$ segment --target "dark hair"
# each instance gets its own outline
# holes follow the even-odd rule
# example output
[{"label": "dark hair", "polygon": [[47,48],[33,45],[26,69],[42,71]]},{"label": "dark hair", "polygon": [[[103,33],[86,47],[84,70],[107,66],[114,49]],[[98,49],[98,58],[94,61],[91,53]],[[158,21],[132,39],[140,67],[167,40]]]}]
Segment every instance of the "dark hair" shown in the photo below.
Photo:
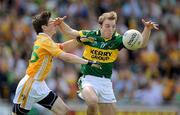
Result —
[{"label": "dark hair", "polygon": [[47,11],[43,11],[45,12],[41,12],[40,14],[34,16],[32,20],[33,26],[37,34],[40,34],[38,33],[43,32],[42,25],[46,25],[47,27],[48,23],[48,22],[51,16],[51,13]]}]

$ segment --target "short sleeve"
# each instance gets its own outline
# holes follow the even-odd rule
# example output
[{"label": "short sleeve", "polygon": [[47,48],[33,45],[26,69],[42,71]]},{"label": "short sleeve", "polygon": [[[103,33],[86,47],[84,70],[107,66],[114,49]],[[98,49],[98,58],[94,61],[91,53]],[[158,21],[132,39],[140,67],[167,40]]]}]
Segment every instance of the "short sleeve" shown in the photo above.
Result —
[{"label": "short sleeve", "polygon": [[[92,32],[93,31],[87,30],[80,30],[79,33],[80,37],[90,37]],[[82,44],[87,45],[91,42],[88,41],[83,41],[85,42],[81,42]]]},{"label": "short sleeve", "polygon": [[80,37],[84,37],[89,36],[87,35],[91,32],[88,30],[80,30],[79,33]]},{"label": "short sleeve", "polygon": [[58,56],[61,52],[62,54],[63,50],[59,48],[59,45],[53,41],[49,39],[47,39],[41,42],[41,47],[46,50],[53,56]]},{"label": "short sleeve", "polygon": [[117,44],[119,52],[122,48],[125,48],[122,41],[123,38],[122,35],[121,35],[116,32],[114,36],[115,38],[116,36],[116,41],[113,43]]}]

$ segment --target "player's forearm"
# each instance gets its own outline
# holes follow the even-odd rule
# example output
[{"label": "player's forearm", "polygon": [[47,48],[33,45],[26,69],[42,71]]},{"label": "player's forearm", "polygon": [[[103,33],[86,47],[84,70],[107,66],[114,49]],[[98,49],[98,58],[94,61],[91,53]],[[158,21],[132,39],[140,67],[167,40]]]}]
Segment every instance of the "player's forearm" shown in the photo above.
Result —
[{"label": "player's forearm", "polygon": [[146,27],[145,27],[142,33],[143,41],[143,43],[141,47],[142,48],[146,47],[148,43],[151,32],[151,29],[150,29]]},{"label": "player's forearm", "polygon": [[61,22],[61,24],[59,26],[61,32],[66,35],[71,36],[75,38],[78,36],[79,36],[79,32],[78,31],[73,29],[68,25],[64,22]]},{"label": "player's forearm", "polygon": [[66,52],[70,52],[77,48],[80,43],[75,39],[71,40],[65,42],[61,44],[63,48],[64,51]]},{"label": "player's forearm", "polygon": [[68,53],[63,52],[63,54],[62,52],[59,56],[59,58],[67,62],[77,64],[87,64],[88,62],[88,60],[86,60],[75,55]]}]

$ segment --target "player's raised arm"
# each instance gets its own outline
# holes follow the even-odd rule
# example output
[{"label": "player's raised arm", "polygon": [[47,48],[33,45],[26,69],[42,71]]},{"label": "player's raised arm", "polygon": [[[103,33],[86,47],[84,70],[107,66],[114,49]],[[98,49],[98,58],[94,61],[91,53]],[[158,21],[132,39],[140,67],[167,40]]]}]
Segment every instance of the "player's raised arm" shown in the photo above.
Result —
[{"label": "player's raised arm", "polygon": [[66,16],[62,17],[64,18],[59,18],[59,17],[55,19],[54,18],[54,23],[59,26],[59,29],[61,33],[73,39],[68,41],[67,41],[63,43],[61,43],[61,45],[63,49],[65,52],[69,52],[77,48],[80,43],[82,42],[86,42],[92,39],[88,38],[84,38],[80,37],[80,35],[79,31],[76,30],[71,28],[71,27],[64,22],[64,21],[66,18]]},{"label": "player's raised arm", "polygon": [[143,43],[141,48],[145,47],[147,45],[151,32],[152,28],[153,29],[159,30],[158,26],[159,25],[154,22],[150,21],[146,21],[143,19],[142,18],[142,22],[144,25],[145,26],[143,32],[142,33],[143,39]]},{"label": "player's raised arm", "polygon": [[68,17],[65,16],[62,18],[59,17],[54,20],[57,25],[59,25],[59,28],[62,33],[69,36],[76,38],[78,35],[79,37],[79,32],[77,30],[73,29],[63,21]]}]

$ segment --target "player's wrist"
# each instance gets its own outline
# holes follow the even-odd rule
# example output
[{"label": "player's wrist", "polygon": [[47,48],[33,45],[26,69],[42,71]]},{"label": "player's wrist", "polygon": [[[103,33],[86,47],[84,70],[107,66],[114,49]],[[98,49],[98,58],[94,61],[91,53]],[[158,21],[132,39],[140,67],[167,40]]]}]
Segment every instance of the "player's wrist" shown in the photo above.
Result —
[{"label": "player's wrist", "polygon": [[94,64],[94,62],[89,60],[88,61],[87,65],[92,66],[90,65]]},{"label": "player's wrist", "polygon": [[78,36],[77,35],[76,40],[81,43],[82,41],[81,42],[81,38],[82,37]]},{"label": "player's wrist", "polygon": [[99,64],[99,63],[95,61],[91,61],[89,59],[87,65],[92,66],[94,64]]}]

